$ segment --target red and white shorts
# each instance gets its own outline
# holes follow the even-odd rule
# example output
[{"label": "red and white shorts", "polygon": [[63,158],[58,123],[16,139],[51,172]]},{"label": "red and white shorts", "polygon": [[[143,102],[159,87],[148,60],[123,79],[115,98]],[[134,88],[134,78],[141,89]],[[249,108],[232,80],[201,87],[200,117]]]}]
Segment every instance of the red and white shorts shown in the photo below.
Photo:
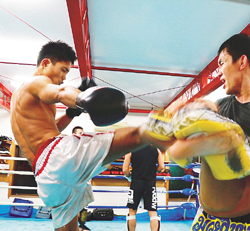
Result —
[{"label": "red and white shorts", "polygon": [[108,133],[85,133],[80,137],[72,135],[68,136],[59,135],[48,140],[40,147],[37,153],[36,158],[32,165],[38,189],[38,194],[47,207],[51,209],[54,228],[58,228],[63,226],[70,222],[84,207],[94,200],[91,186],[88,182],[91,178],[105,170],[108,167],[103,165],[103,161],[108,154],[114,134],[112,132]]}]

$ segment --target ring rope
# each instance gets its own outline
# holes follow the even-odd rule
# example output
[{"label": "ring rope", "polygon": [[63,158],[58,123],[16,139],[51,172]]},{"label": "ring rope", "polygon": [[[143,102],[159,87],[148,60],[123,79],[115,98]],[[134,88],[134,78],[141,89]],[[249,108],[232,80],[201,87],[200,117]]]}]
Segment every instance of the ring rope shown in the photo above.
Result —
[{"label": "ring rope", "polygon": [[[0,205],[8,205],[21,206],[25,206],[40,207],[38,206],[46,207],[45,204],[41,203],[42,204],[37,203],[33,204],[27,203],[21,203],[5,202],[0,202]],[[90,209],[99,208],[105,208],[122,209],[127,209],[127,207],[125,206],[112,206],[114,205],[108,206],[99,206],[95,205],[97,206],[92,205],[94,206],[89,205],[89,206],[86,207]],[[173,208],[184,207],[181,205],[159,205],[156,207],[161,208]],[[142,208],[142,206],[137,207],[140,208]],[[192,207],[191,205],[190,208]]]},{"label": "ring rope", "polygon": [[10,174],[25,175],[34,175],[34,173],[29,171],[21,171],[7,170],[0,170],[0,173],[6,174]]},{"label": "ring rope", "polygon": [[[199,178],[197,177],[192,177],[194,176],[187,174],[189,175],[186,175],[182,177],[176,177],[160,176],[156,176],[156,180],[184,180],[190,182],[194,180],[199,180]],[[122,175],[98,175],[92,178],[102,178],[119,179],[126,179],[126,177]]]},{"label": "ring rope", "polygon": [[[189,164],[188,168],[191,168],[196,167],[201,165],[201,163],[192,163],[190,164]],[[178,164],[172,164],[168,163],[170,164],[164,164],[164,166],[168,166],[167,167],[169,166],[174,167],[180,167],[180,165]],[[118,165],[122,166],[123,164],[123,162],[111,162],[111,165],[115,165],[120,166]]]},{"label": "ring rope", "polygon": [[33,190],[37,190],[37,187],[25,186],[14,186],[0,185],[0,188],[4,188],[17,189],[22,189]]},{"label": "ring rope", "polygon": [[[24,161],[28,161],[27,158],[23,157],[12,157],[4,156],[0,156],[0,159],[7,160],[11,160]],[[188,166],[191,167],[196,167],[202,165],[199,163],[192,163]],[[111,165],[123,165],[123,162],[111,162]],[[177,164],[165,164],[165,166],[179,167],[179,165]]]},{"label": "ring rope", "polygon": [[[162,190],[160,191],[158,190],[155,192],[160,193],[181,193],[185,195],[189,195],[189,196],[193,195],[197,193],[196,191],[190,188],[184,188],[186,189],[178,190]],[[130,191],[128,190],[93,190],[93,192],[111,193],[127,193]]]},{"label": "ring rope", "polygon": [[12,157],[4,156],[0,156],[0,159],[7,160],[11,160],[24,161],[28,161],[27,158],[23,157]]},{"label": "ring rope", "polygon": [[[157,205],[157,208],[181,208],[190,209],[194,207],[193,203],[191,202],[187,203],[184,203],[180,205]],[[101,208],[105,209],[106,208],[121,209],[126,209],[129,207],[125,206],[102,206],[94,205],[91,205],[87,206],[87,208],[92,209],[97,208]],[[137,207],[139,208],[144,208],[141,206],[141,205]],[[191,204],[189,206],[185,205],[187,204]]]},{"label": "ring rope", "polygon": [[[156,180],[184,180],[188,182],[190,182],[194,180],[199,180],[199,178],[188,174],[181,177],[177,177],[161,176],[156,176]],[[27,175],[34,175],[34,173],[30,171],[23,171],[5,170],[0,170],[0,173],[6,174],[10,174]],[[121,175],[98,175],[92,178],[98,178],[115,179],[128,179],[125,176]]]},{"label": "ring rope", "polygon": [[[156,179],[159,180],[184,180],[189,182],[195,180],[199,180],[199,178],[193,176],[188,174],[189,175],[185,175],[182,177],[177,177],[157,176]],[[185,195],[189,195],[189,199],[191,195],[197,195],[199,194],[199,190],[195,191],[192,186],[192,188],[191,189],[187,188],[182,190],[157,191],[157,193],[181,193]],[[0,170],[0,173],[7,174],[29,175],[34,175],[34,172],[24,171],[2,170]],[[37,190],[37,187],[21,186],[10,186],[0,185],[0,188],[20,189]],[[6,205],[37,206],[46,206],[43,204],[38,204],[16,203],[0,202],[1,205]],[[125,176],[109,175],[98,175],[93,178],[100,178],[121,179],[126,179],[126,177]],[[27,159],[23,157],[14,157],[0,156],[0,159],[8,160],[27,161]],[[107,190],[92,190],[95,192],[99,192],[124,193],[128,193],[128,190],[117,191]],[[182,206],[171,206],[165,205],[167,206],[158,206],[159,208],[180,207]],[[200,163],[195,164],[193,163],[189,166],[193,167],[200,166]],[[112,206],[112,208],[128,208],[125,206]],[[122,165],[123,163],[116,162],[112,162],[111,164],[118,165]],[[177,164],[165,164],[165,166],[180,166]],[[99,206],[99,208],[110,208],[110,206]],[[97,206],[90,206],[87,208],[97,208]]]},{"label": "ring rope", "polygon": [[[185,195],[189,195],[189,196],[197,194],[198,193],[194,190],[189,188],[184,188],[186,189],[178,190],[158,190],[155,192],[160,193],[181,193]],[[14,186],[0,185],[0,188],[20,189],[37,190],[37,187],[21,186]],[[127,193],[130,191],[128,190],[93,190],[93,192],[110,193]]]}]

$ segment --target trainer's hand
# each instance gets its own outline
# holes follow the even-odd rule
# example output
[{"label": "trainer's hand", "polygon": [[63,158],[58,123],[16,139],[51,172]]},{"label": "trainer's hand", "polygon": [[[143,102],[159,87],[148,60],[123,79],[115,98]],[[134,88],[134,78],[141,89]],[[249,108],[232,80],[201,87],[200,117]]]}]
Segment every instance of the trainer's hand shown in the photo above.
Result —
[{"label": "trainer's hand", "polygon": [[164,116],[168,118],[172,118],[176,112],[180,109],[185,106],[186,102],[183,100],[177,100],[175,101],[168,106],[164,111]]},{"label": "trainer's hand", "polygon": [[220,132],[216,134],[213,134],[207,137],[213,137],[212,141],[211,139],[210,152],[217,153],[228,153],[232,154],[236,153],[236,151],[237,149],[244,140],[243,134],[238,134],[234,131],[236,130],[229,130],[221,132]]},{"label": "trainer's hand", "polygon": [[132,177],[130,176],[125,176],[128,182],[131,182],[132,181]]},{"label": "trainer's hand", "polygon": [[148,117],[145,128],[146,132],[154,138],[164,141],[169,141],[175,139],[174,136],[173,131],[173,127],[171,122],[171,118],[167,117],[164,116],[162,112],[151,112]]},{"label": "trainer's hand", "polygon": [[125,176],[129,183],[130,182],[132,181],[132,170],[130,170],[129,173],[129,175],[125,175]]},{"label": "trainer's hand", "polygon": [[[79,90],[84,91],[89,88],[92,87],[97,86],[97,85],[94,81],[93,79],[88,78],[84,78],[81,83],[79,87],[78,88]],[[74,118],[75,116],[79,116],[82,112],[82,111],[78,109],[68,108],[67,107],[66,112],[67,116],[70,118]]]},{"label": "trainer's hand", "polygon": [[198,98],[193,101],[193,102],[188,103],[187,102],[183,108],[188,111],[192,110],[203,109],[209,109],[215,112],[218,112],[218,108],[216,104],[213,102],[212,101],[201,98]]},{"label": "trainer's hand", "polygon": [[175,142],[175,138],[173,134],[173,127],[170,118],[164,116],[162,112],[151,112],[148,117],[146,122],[140,126],[139,130],[142,140],[146,143],[150,143],[159,148],[163,150],[164,150],[170,146]]},{"label": "trainer's hand", "polygon": [[123,119],[127,115],[129,108],[128,102],[127,102],[124,94],[119,90],[107,87],[99,87],[95,86],[97,87],[92,87],[81,93],[77,96],[76,103],[77,108],[82,111],[89,113],[91,119],[96,126],[105,126],[113,124]]}]

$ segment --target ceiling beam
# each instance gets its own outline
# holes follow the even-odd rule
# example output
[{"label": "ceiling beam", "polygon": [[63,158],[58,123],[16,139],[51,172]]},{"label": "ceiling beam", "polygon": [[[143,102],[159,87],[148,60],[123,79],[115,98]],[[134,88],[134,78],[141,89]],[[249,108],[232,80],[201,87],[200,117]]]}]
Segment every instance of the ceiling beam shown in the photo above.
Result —
[{"label": "ceiling beam", "polygon": [[9,112],[10,112],[10,103],[12,94],[10,90],[5,86],[1,83],[0,84],[0,94],[1,92],[0,104],[3,108]]},{"label": "ceiling beam", "polygon": [[[219,77],[217,77],[216,73],[218,70],[218,63],[217,65],[218,56],[216,56],[199,74],[199,80],[195,79],[177,95],[167,106],[171,104],[174,101],[180,98],[184,98],[184,100],[191,101],[202,96],[205,96],[209,94],[213,91],[215,90],[222,85],[222,82],[221,82]],[[249,35],[250,37],[250,23],[239,33],[244,33]]]},{"label": "ceiling beam", "polygon": [[144,70],[133,69],[119,68],[106,67],[94,66],[92,64],[92,69],[98,70],[111,71],[123,72],[138,73],[144,74],[161,75],[171,76],[182,77],[199,78],[199,76],[198,75],[186,74],[181,73],[165,72],[154,71]]},{"label": "ceiling beam", "polygon": [[69,16],[70,21],[71,25],[75,48],[77,55],[80,74],[82,78],[86,78],[87,77],[92,78],[91,69],[90,47],[89,31],[88,26],[88,17],[87,0],[67,0],[67,4]]},{"label": "ceiling beam", "polygon": [[[220,78],[216,76],[216,71],[218,67],[217,63],[218,55],[197,75],[192,75],[176,73],[160,72],[155,71],[137,70],[120,68],[116,68],[91,66],[90,51],[90,45],[88,25],[88,17],[87,0],[67,0],[67,2],[72,31],[79,62],[79,67],[82,78],[86,76],[92,77],[91,68],[97,70],[116,71],[136,73],[149,74],[164,75],[185,77],[189,77],[193,78],[190,84],[183,89],[169,104],[175,100],[179,98],[186,98],[186,100],[191,101],[196,98],[207,95],[222,85]],[[241,33],[246,33],[250,35],[250,24],[248,24]]]},{"label": "ceiling beam", "polygon": [[[196,78],[201,78],[197,75],[188,74],[180,73],[168,72],[150,71],[146,70],[130,69],[119,68],[103,67],[99,67],[91,65],[93,71],[93,69],[98,70],[110,71],[125,72],[137,73],[146,74],[162,75],[171,76],[181,77]],[[0,64],[18,65],[31,66],[36,66],[36,64],[26,63],[12,62],[0,61]],[[71,68],[77,68],[78,70],[79,66],[77,65],[72,65]]]},{"label": "ceiling beam", "polygon": [[[191,101],[195,99],[196,98],[210,94],[213,91],[222,85],[222,83],[218,77],[214,76],[213,72],[214,73],[218,67],[217,61],[218,57],[217,55],[199,74],[199,78],[195,79],[180,92],[167,106],[171,104],[174,101],[180,98],[181,98],[187,101]],[[211,86],[208,85],[212,84],[211,85]]]}]

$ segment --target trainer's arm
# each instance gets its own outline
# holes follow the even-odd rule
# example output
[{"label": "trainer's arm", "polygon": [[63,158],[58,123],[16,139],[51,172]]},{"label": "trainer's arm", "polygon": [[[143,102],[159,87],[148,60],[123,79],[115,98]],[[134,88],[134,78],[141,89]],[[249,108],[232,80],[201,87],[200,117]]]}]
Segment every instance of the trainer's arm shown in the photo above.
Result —
[{"label": "trainer's arm", "polygon": [[163,170],[165,168],[163,155],[159,149],[158,150],[158,163],[157,172],[159,172]]},{"label": "trainer's arm", "polygon": [[203,156],[213,154],[227,153],[229,152],[236,147],[240,141],[240,138],[232,131],[224,131],[226,132],[222,132],[215,134],[207,136],[200,136],[195,138],[182,140],[177,140],[168,150],[168,154],[174,158],[177,159],[181,159],[190,157]]},{"label": "trainer's arm", "polygon": [[129,167],[131,162],[131,153],[130,153],[126,155],[125,156],[125,157],[123,165],[123,171],[125,176],[128,177],[130,176],[130,171]]}]

